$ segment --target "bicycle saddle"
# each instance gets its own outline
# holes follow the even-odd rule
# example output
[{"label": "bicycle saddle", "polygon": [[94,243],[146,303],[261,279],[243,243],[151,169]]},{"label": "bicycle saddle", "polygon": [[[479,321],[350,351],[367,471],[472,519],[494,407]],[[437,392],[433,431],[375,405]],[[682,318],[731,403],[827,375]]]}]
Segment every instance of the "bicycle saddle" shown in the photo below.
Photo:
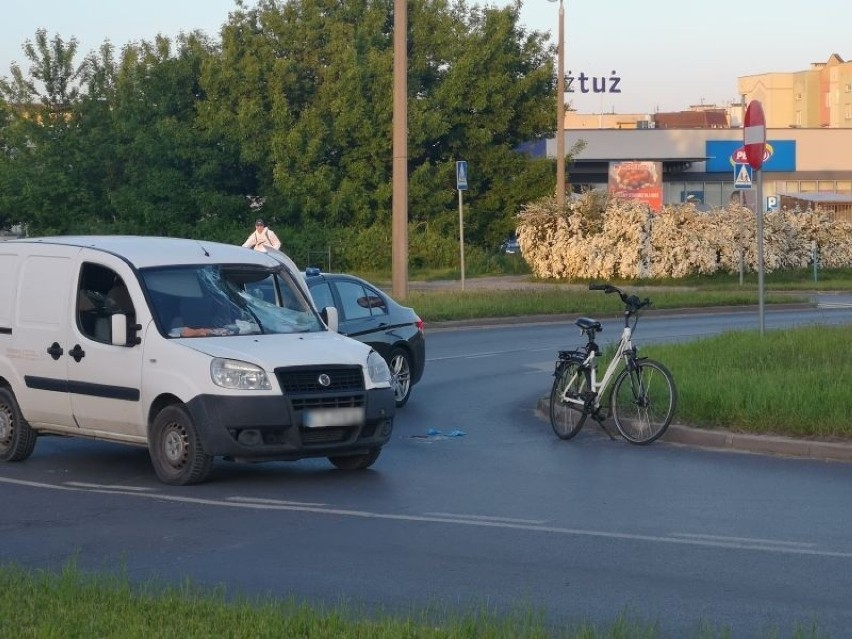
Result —
[{"label": "bicycle saddle", "polygon": [[585,317],[581,317],[576,320],[575,324],[584,332],[598,332],[602,331],[602,325],[600,321]]}]

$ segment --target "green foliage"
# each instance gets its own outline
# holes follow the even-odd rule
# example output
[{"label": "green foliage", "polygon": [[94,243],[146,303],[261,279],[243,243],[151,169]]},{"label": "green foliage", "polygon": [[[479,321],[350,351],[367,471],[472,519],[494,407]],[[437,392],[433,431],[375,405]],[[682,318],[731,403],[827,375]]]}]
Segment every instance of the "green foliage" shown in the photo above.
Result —
[{"label": "green foliage", "polygon": [[[258,211],[289,238],[284,247],[308,255],[319,244],[333,249],[341,266],[389,265],[392,189],[393,17],[389,0],[309,0],[297,3],[259,0],[253,6],[239,2],[215,42],[197,33],[114,47],[109,41],[77,63],[77,42],[40,31],[24,48],[31,65],[27,74],[15,65],[10,79],[0,82],[0,225],[23,224],[30,234],[127,233],[185,236],[240,242]],[[414,0],[409,3],[408,60],[408,218],[412,226],[411,267],[459,268],[454,163],[464,158],[472,168],[466,197],[466,240],[472,269],[493,269],[491,250],[515,225],[515,216],[526,201],[548,192],[553,182],[553,164],[515,152],[517,146],[553,131],[554,81],[548,36],[519,27],[519,5],[496,8],[442,0]]]}]

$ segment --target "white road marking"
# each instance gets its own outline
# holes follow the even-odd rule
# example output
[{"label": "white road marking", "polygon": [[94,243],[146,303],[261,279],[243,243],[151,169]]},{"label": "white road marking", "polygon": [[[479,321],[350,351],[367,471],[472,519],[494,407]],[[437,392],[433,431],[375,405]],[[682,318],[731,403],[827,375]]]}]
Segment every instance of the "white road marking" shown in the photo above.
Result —
[{"label": "white road marking", "polygon": [[753,544],[770,544],[783,546],[800,547],[805,548],[814,547],[816,544],[810,543],[794,542],[770,539],[756,538],[731,537],[702,534],[681,533],[672,532],[671,536],[695,539],[724,541],[731,542],[739,542]]},{"label": "white road marking", "polygon": [[453,519],[492,521],[499,522],[531,524],[539,525],[544,524],[547,520],[539,520],[521,519],[492,516],[487,516],[464,514],[447,513],[439,512],[428,512],[424,515],[430,516]]},{"label": "white road marking", "polygon": [[117,495],[168,502],[247,509],[310,513],[356,518],[421,523],[432,523],[514,530],[570,536],[645,542],[696,547],[759,551],[768,553],[852,559],[852,552],[837,551],[795,546],[791,547],[781,542],[755,540],[747,542],[739,541],[735,538],[718,537],[666,536],[581,529],[519,522],[467,515],[448,516],[422,515],[406,515],[347,509],[271,503],[246,503],[224,499],[208,499],[159,493],[126,491],[117,489],[85,488],[75,485],[59,485],[0,477],[0,483],[12,484],[44,489]]},{"label": "white road marking", "polygon": [[116,491],[141,491],[139,492],[153,491],[154,489],[146,487],[139,487],[123,485],[109,485],[81,482],[63,482],[68,486],[84,488],[91,488]]},{"label": "white road marking", "polygon": [[259,504],[272,505],[295,506],[324,507],[328,504],[293,501],[237,496],[225,498],[229,501],[248,504],[254,503]]}]

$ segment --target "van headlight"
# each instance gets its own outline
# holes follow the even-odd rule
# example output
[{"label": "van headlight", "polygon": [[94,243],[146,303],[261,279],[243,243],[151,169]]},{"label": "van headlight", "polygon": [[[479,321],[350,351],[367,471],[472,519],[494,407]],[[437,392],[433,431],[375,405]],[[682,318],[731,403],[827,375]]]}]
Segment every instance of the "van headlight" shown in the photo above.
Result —
[{"label": "van headlight", "polygon": [[370,380],[375,384],[390,384],[390,372],[386,362],[376,351],[371,351],[367,358],[367,367]]},{"label": "van headlight", "polygon": [[271,390],[271,384],[264,370],[258,366],[247,362],[221,358],[214,358],[211,363],[211,377],[214,384],[223,388],[241,390]]}]

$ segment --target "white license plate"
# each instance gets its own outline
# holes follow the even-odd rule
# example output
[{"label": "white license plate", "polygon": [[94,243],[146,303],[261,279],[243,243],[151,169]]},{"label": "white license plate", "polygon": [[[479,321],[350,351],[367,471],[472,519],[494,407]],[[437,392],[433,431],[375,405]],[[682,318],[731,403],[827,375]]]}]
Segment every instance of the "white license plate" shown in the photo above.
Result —
[{"label": "white license plate", "polygon": [[323,409],[307,410],[303,412],[303,423],[305,427],[312,428],[361,425],[364,421],[364,411],[363,407],[350,407],[346,408]]}]

